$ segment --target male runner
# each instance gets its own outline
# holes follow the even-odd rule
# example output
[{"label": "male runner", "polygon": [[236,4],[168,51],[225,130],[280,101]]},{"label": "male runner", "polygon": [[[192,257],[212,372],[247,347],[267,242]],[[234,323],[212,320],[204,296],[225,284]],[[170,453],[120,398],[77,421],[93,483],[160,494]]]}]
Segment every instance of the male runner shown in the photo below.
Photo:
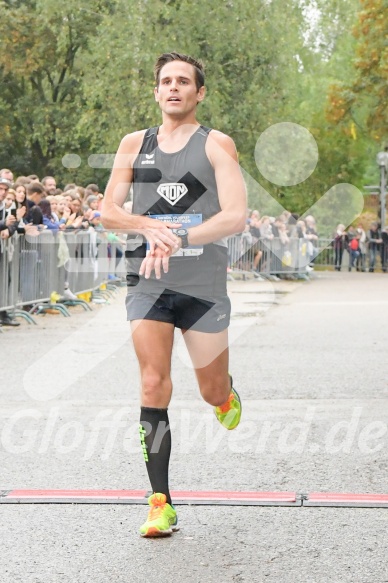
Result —
[{"label": "male runner", "polygon": [[[180,328],[190,355],[203,399],[213,406],[218,420],[228,429],[234,429],[241,419],[241,403],[228,372],[228,341],[227,332],[230,316],[230,302],[226,292],[227,252],[226,237],[244,230],[246,215],[246,193],[233,140],[221,132],[201,126],[196,118],[197,104],[203,101],[205,94],[203,65],[189,56],[168,52],[159,57],[155,66],[155,98],[162,112],[162,125],[132,133],[124,137],[117,152],[111,177],[107,186],[102,209],[103,225],[109,229],[122,229],[128,232],[128,293],[126,302],[128,318],[131,322],[132,336],[141,374],[141,402],[140,431],[142,446],[153,494],[149,499],[150,509],[147,520],[140,529],[140,535],[147,537],[168,535],[177,529],[177,515],[170,496],[168,478],[171,438],[167,409],[171,398],[172,386],[170,375],[174,328]],[[133,183],[133,215],[121,209]]]}]

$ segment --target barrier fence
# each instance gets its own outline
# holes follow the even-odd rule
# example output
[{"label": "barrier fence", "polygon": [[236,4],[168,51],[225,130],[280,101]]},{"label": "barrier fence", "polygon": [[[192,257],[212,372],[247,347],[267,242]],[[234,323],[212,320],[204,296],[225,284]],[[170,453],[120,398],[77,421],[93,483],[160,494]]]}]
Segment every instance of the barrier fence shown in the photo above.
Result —
[{"label": "barrier fence", "polygon": [[[46,230],[35,237],[20,236],[16,234],[8,240],[0,240],[0,311],[30,306],[43,302],[49,302],[54,291],[61,296],[67,286],[75,295],[94,291],[113,277],[125,278],[126,273],[123,244],[116,242],[110,242],[106,234],[93,231],[83,231],[52,234]],[[244,275],[253,271],[262,276],[298,277],[305,278],[312,266],[333,269],[340,266],[347,270],[352,264],[352,255],[345,249],[335,249],[331,239],[320,239],[313,243],[305,238],[293,238],[283,242],[280,238],[252,240],[242,234],[228,238],[229,272]],[[367,253],[353,257],[353,267],[366,268]],[[379,258],[381,266],[386,271],[388,254],[387,249],[382,249]]]},{"label": "barrier fence", "polygon": [[229,270],[245,273],[255,271],[264,276],[305,276],[310,272],[312,267],[327,269],[357,269],[364,271],[375,267],[385,272],[388,272],[388,244],[381,244],[376,247],[364,244],[362,250],[352,251],[344,244],[335,246],[332,238],[323,238],[313,241],[303,238],[290,238],[285,242],[279,238],[267,239],[260,239],[253,243],[244,234],[232,237],[228,239],[229,261]]},{"label": "barrier fence", "polygon": [[104,237],[98,240],[96,232],[78,232],[54,234],[46,231],[35,237],[29,237],[14,235],[10,239],[0,241],[0,310],[10,310],[51,301],[54,291],[61,297],[67,287],[76,295],[97,290],[102,284],[125,275],[125,269],[120,243],[111,243]]}]

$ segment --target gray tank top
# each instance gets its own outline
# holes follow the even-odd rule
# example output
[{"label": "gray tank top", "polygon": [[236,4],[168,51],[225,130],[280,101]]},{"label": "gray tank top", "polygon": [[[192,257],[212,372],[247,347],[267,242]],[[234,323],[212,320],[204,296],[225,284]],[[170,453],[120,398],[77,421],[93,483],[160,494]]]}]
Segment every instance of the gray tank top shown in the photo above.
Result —
[{"label": "gray tank top", "polygon": [[[201,223],[221,211],[214,170],[205,152],[206,141],[211,130],[201,125],[182,149],[173,153],[166,153],[159,149],[157,138],[158,127],[151,128],[146,131],[139,154],[134,162],[133,187],[133,213],[140,215],[200,215]],[[143,291],[159,293],[163,291],[177,291],[200,294],[207,297],[226,294],[227,245],[225,239],[203,246],[203,253],[196,257],[171,257],[168,274],[163,275],[161,280],[151,279],[146,281],[142,278],[132,278],[136,283],[136,291]],[[127,252],[128,266],[131,275],[137,273],[141,262],[141,258],[145,256],[146,248],[144,241],[137,248],[129,239]]]},{"label": "gray tank top", "polygon": [[166,214],[201,213],[204,221],[221,210],[219,202],[214,170],[209,161],[205,151],[206,141],[211,130],[203,126],[199,126],[198,130],[191,136],[187,144],[179,152],[167,153],[160,150],[157,140],[158,127],[151,128],[146,131],[140,152],[134,163],[134,170],[133,187],[134,197],[133,212],[140,215],[153,214]]}]

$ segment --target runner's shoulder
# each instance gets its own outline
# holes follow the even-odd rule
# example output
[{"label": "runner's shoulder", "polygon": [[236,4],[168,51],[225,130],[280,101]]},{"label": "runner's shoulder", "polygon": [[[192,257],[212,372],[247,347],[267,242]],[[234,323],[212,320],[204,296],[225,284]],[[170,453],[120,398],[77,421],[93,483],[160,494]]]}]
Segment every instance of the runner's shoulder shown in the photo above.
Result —
[{"label": "runner's shoulder", "polygon": [[210,140],[208,140],[210,150],[216,148],[221,147],[229,154],[235,157],[236,153],[236,147],[233,139],[228,135],[218,130],[212,129],[209,134]]},{"label": "runner's shoulder", "polygon": [[133,151],[137,150],[139,151],[144,138],[144,136],[147,130],[143,128],[142,130],[136,131],[125,135],[122,139],[120,145],[120,149],[127,151],[130,153],[136,153]]}]

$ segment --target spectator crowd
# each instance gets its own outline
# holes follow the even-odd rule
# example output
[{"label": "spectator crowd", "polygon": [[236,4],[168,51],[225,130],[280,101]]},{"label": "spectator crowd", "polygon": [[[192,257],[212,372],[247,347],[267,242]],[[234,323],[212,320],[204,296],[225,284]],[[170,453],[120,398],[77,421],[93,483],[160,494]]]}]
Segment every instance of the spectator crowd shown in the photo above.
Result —
[{"label": "spectator crowd", "polygon": [[[37,175],[21,176],[15,180],[12,171],[3,168],[0,172],[0,269],[2,261],[2,253],[4,249],[4,242],[16,233],[20,235],[28,234],[35,235],[47,230],[53,233],[84,230],[97,232],[99,237],[108,239],[108,247],[113,242],[118,242],[123,244],[114,246],[117,261],[122,257],[124,241],[114,233],[105,233],[101,220],[100,208],[102,203],[103,195],[96,184],[89,184],[84,188],[73,183],[65,185],[63,189],[58,188],[55,178],[51,176],[45,176],[41,181]],[[20,325],[9,312],[0,309],[0,325],[15,326]]]}]

